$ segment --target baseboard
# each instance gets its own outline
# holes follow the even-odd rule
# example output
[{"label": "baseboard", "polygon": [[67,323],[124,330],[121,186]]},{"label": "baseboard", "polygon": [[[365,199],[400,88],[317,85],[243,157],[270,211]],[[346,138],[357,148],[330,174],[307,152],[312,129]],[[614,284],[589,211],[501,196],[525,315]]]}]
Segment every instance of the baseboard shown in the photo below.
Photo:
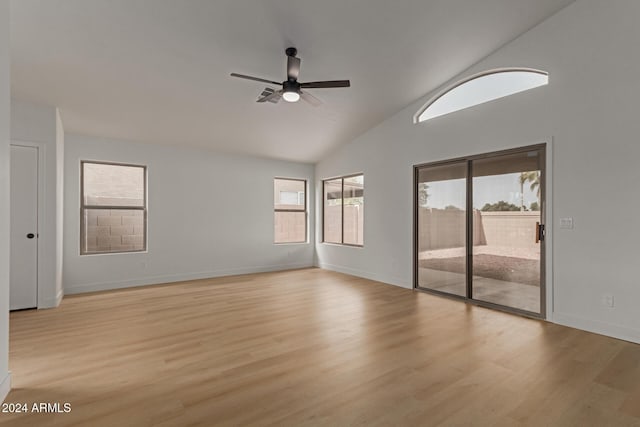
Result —
[{"label": "baseboard", "polygon": [[64,289],[60,289],[57,294],[56,297],[56,302],[55,300],[56,307],[60,305],[64,296]]},{"label": "baseboard", "polygon": [[38,309],[46,309],[55,308],[59,306],[62,300],[64,295],[64,291],[62,289],[57,292],[56,297],[43,299],[38,303]]},{"label": "baseboard", "polygon": [[618,325],[584,318],[556,312],[552,314],[554,323],[590,332],[615,338],[631,342],[640,344],[640,330]]},{"label": "baseboard", "polygon": [[65,286],[64,294],[68,295],[75,294],[108,290],[120,289],[140,286],[175,282],[204,279],[237,275],[281,271],[313,267],[313,263],[295,263],[293,264],[287,264],[268,266],[248,267],[225,269],[194,273],[175,274],[143,277],[129,280],[112,282],[101,282],[69,286]]},{"label": "baseboard", "polygon": [[377,275],[377,274],[365,271],[343,266],[326,263],[318,262],[317,267],[327,270],[338,272],[371,280],[381,282],[408,289],[412,289],[412,286],[403,279],[398,277],[386,276]]},{"label": "baseboard", "polygon": [[0,403],[4,401],[9,393],[11,389],[11,372],[8,372],[4,379],[0,382]]}]

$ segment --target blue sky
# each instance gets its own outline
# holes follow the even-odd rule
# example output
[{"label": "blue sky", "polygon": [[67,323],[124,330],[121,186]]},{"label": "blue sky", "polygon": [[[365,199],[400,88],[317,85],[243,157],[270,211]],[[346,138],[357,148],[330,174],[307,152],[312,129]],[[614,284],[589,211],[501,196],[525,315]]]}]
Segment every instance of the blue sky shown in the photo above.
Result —
[{"label": "blue sky", "polygon": [[[487,203],[495,203],[502,200],[520,207],[520,188],[519,179],[520,173],[507,174],[478,177],[474,178],[474,208],[480,209]],[[427,202],[428,207],[441,209],[449,205],[453,205],[461,208],[465,207],[465,196],[466,179],[456,179],[458,180],[438,181],[428,183],[429,187],[427,191],[429,195]],[[524,198],[525,206],[528,208],[531,203],[537,201],[537,194],[529,189],[530,183],[525,183],[524,188]]]}]

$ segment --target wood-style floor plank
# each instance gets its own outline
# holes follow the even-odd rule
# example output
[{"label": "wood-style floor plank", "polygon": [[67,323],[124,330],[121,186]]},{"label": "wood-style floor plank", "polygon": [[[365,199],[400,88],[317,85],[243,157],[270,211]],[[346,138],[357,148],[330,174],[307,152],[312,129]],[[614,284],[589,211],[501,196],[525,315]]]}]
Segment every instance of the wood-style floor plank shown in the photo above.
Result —
[{"label": "wood-style floor plank", "polygon": [[59,309],[11,313],[10,360],[14,387],[6,402],[69,402],[73,411],[60,414],[0,414],[0,426],[163,426],[262,425],[295,426],[337,425],[514,426],[640,426],[640,346],[618,340],[319,269],[289,271],[203,280],[66,297]]}]

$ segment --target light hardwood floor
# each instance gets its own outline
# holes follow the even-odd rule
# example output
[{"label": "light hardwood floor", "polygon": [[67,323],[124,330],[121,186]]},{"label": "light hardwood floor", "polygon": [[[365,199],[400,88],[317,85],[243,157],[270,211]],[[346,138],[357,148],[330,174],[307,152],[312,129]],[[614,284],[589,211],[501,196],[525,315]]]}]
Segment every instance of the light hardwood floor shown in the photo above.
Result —
[{"label": "light hardwood floor", "polygon": [[640,346],[630,343],[349,276],[315,269],[222,278],[66,297],[59,309],[11,313],[10,365],[14,388],[7,402],[70,402],[73,411],[66,414],[0,415],[0,425],[69,426],[303,425],[600,426],[640,426]]}]

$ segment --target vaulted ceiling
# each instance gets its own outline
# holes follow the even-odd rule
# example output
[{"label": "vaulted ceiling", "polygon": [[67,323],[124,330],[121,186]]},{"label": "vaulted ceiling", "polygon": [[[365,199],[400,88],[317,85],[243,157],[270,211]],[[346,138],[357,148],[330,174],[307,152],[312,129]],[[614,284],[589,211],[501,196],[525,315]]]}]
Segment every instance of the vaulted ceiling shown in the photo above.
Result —
[{"label": "vaulted ceiling", "polygon": [[[13,0],[11,5],[12,43],[12,88],[14,97],[60,107],[67,132],[170,145],[204,147],[222,151],[313,163],[330,151],[351,140],[565,6],[573,0],[141,0]],[[318,108],[304,103],[257,104],[255,100],[266,85],[228,77],[231,72],[260,76],[277,81],[285,80],[285,47],[297,46],[302,63],[300,81],[351,79],[352,88],[309,90],[325,103]]]}]

